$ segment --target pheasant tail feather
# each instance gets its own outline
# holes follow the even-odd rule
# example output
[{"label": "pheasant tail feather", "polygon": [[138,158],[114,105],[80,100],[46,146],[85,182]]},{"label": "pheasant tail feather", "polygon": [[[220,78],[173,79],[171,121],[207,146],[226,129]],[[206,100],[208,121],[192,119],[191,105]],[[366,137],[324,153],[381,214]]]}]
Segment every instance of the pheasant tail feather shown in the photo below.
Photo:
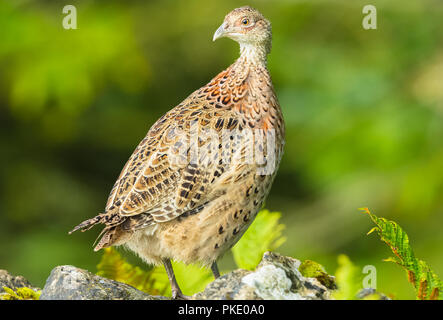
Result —
[{"label": "pheasant tail feather", "polygon": [[69,234],[71,234],[76,231],[81,230],[82,232],[86,231],[90,229],[95,225],[99,223],[102,223],[104,219],[104,215],[102,214],[100,214],[90,219],[84,221],[78,225],[73,229],[70,232],[69,230]]}]

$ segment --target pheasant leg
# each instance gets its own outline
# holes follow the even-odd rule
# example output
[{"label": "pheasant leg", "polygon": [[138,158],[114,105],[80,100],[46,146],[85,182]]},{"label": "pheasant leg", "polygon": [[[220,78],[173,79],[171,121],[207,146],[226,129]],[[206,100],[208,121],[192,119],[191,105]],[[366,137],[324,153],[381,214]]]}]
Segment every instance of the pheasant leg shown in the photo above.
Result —
[{"label": "pheasant leg", "polygon": [[172,266],[171,261],[168,259],[163,259],[163,263],[166,270],[171,287],[172,297],[172,299],[181,299],[188,300],[191,298],[190,297],[183,294],[176,280],[174,272]]},{"label": "pheasant leg", "polygon": [[217,264],[216,265],[216,261],[214,261],[211,266],[211,270],[213,274],[215,279],[219,278],[220,276],[220,275]]}]

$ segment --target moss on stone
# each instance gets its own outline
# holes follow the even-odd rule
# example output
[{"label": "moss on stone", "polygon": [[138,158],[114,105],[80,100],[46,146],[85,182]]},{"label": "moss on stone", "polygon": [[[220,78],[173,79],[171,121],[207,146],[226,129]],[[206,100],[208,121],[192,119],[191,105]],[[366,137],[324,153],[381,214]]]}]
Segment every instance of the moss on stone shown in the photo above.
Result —
[{"label": "moss on stone", "polygon": [[330,289],[336,289],[336,285],[334,277],[331,276],[327,274],[323,266],[320,264],[314,261],[310,260],[306,260],[300,265],[299,270],[300,272],[304,277],[313,278],[317,279],[319,282],[325,286]]},{"label": "moss on stone", "polygon": [[42,291],[37,291],[37,292],[30,288],[26,287],[22,287],[16,288],[16,291],[10,288],[3,286],[4,293],[0,294],[0,300],[39,300],[40,295]]}]

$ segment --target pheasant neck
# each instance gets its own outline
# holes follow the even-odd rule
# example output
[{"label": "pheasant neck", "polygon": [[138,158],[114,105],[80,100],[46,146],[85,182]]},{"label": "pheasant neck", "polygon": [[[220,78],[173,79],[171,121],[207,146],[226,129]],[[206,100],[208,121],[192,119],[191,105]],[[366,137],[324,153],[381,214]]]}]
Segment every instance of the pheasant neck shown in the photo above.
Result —
[{"label": "pheasant neck", "polygon": [[259,66],[265,66],[266,68],[267,62],[267,55],[268,53],[266,49],[266,46],[254,44],[246,43],[240,43],[240,55],[239,62]]}]

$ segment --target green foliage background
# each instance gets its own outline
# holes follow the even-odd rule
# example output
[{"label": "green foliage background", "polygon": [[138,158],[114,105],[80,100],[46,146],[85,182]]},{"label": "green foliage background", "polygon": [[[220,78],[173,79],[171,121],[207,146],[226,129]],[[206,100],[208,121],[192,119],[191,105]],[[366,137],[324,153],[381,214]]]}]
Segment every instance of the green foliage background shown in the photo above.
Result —
[{"label": "green foliage background", "polygon": [[[371,1],[378,9],[378,29],[366,31],[361,26],[363,1],[330,0],[326,1],[254,0],[247,3],[258,8],[272,21],[274,37],[269,66],[287,124],[287,143],[282,165],[266,205],[269,210],[282,212],[286,242],[278,249],[281,253],[320,262],[329,271],[337,269],[337,256],[343,252],[359,266],[376,265],[379,291],[393,294],[398,298],[415,298],[415,292],[396,265],[383,262],[388,249],[364,236],[371,224],[364,215],[356,214],[356,208],[368,206],[379,215],[400,223],[413,242],[415,254],[428,262],[439,276],[443,274],[443,112],[443,3],[437,0]],[[64,30],[61,25],[63,4],[57,1],[2,0],[0,7],[0,267],[24,276],[36,285],[42,286],[51,269],[59,264],[71,264],[94,270],[101,257],[91,246],[99,230],[68,236],[66,232],[79,222],[102,211],[108,194],[125,161],[156,119],[232,62],[238,55],[238,45],[225,39],[212,43],[212,35],[227,12],[241,4],[236,1],[169,0],[147,1],[70,1],[78,10],[78,30]],[[227,254],[220,263],[224,270],[235,267],[233,255]],[[135,257],[122,253],[134,263],[145,268]]]}]

